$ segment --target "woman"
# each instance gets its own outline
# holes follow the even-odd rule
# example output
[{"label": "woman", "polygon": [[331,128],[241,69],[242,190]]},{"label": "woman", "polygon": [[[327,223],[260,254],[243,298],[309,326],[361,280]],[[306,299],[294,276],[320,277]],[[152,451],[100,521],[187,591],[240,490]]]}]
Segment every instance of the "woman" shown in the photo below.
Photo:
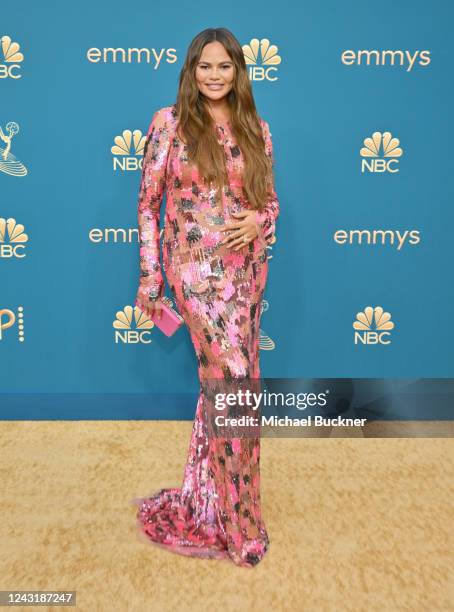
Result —
[{"label": "woman", "polygon": [[186,323],[195,349],[201,385],[182,488],[163,489],[148,497],[137,499],[139,530],[151,541],[177,553],[206,558],[229,558],[238,565],[251,568],[261,560],[270,543],[261,516],[259,458],[259,436],[228,438],[208,435],[208,399],[202,383],[214,380],[259,379],[259,321],[268,268],[266,246],[274,241],[275,221],[279,213],[279,203],[274,189],[271,138],[268,124],[258,117],[241,45],[226,28],[209,28],[197,35],[191,43],[181,74],[176,104],[159,109],[153,116],[145,144],[138,210],[141,278],[135,305],[150,316],[159,315],[164,289],[159,257],[159,225],[161,200],[166,189],[166,209],[163,242],[163,266],[178,309]]}]

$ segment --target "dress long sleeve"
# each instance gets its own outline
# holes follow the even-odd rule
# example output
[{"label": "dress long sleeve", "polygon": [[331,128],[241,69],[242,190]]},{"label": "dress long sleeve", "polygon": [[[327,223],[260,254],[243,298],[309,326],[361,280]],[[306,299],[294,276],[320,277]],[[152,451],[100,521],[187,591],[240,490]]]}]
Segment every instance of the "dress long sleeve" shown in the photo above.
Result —
[{"label": "dress long sleeve", "polygon": [[[271,245],[274,241],[276,219],[278,218],[280,210],[279,201],[274,186],[274,179],[271,188],[271,194],[263,210],[256,213],[256,225],[258,234],[258,238],[264,246]],[[271,135],[268,123],[262,119],[266,153],[270,158],[274,166],[273,149]]]},{"label": "dress long sleeve", "polygon": [[160,258],[160,210],[165,188],[167,159],[170,143],[170,135],[165,115],[162,109],[155,113],[150,124],[144,149],[143,161],[138,203],[138,220],[140,255],[140,279],[136,305],[139,298],[142,303],[156,300],[162,297],[164,293],[164,283],[161,269]]},{"label": "dress long sleeve", "polygon": [[[188,146],[178,135],[177,104],[172,104],[163,110],[168,130],[164,130],[157,121],[145,155],[140,204],[140,222],[142,234],[144,299],[139,300],[144,310],[154,310],[148,296],[149,286],[161,287],[158,263],[158,232],[159,206],[164,186],[164,163],[167,167],[166,224],[162,253],[162,268],[177,309],[184,319],[195,353],[200,392],[181,486],[162,487],[138,499],[137,520],[140,535],[163,548],[184,555],[208,559],[230,559],[239,566],[252,567],[261,561],[269,546],[269,539],[262,516],[260,488],[260,427],[248,427],[248,434],[242,436],[241,427],[215,426],[216,406],[214,388],[237,381],[260,379],[259,347],[261,306],[269,270],[268,262],[260,243],[240,249],[219,248],[225,237],[223,221],[230,221],[230,212],[240,209],[251,210],[243,192],[244,156],[238,154],[240,147],[232,125],[226,122],[217,132],[217,140],[225,157],[226,185],[220,194],[225,217],[221,219],[213,194],[189,157]],[[268,219],[275,218],[276,202],[268,202],[270,192],[263,203],[268,203]],[[170,140],[169,163],[164,161]],[[247,215],[255,225],[255,212]]]}]

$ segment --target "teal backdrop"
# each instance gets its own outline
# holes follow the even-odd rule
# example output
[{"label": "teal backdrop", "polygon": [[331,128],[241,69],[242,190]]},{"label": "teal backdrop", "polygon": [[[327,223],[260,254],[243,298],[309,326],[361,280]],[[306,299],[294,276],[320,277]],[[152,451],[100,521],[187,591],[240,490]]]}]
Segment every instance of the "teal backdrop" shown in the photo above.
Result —
[{"label": "teal backdrop", "polygon": [[[126,130],[146,132],[155,110],[175,102],[179,75],[189,43],[196,34],[207,27],[229,27],[243,46],[265,39],[281,62],[267,65],[260,55],[250,74],[258,112],[270,125],[274,148],[276,189],[281,207],[275,242],[269,250],[269,273],[261,323],[261,371],[265,377],[350,378],[450,378],[454,376],[453,280],[453,133],[454,83],[452,78],[454,5],[447,1],[304,1],[281,4],[264,0],[259,3],[169,2],[104,0],[70,3],[25,1],[0,8],[0,124],[11,148],[0,164],[1,280],[0,302],[1,418],[193,418],[198,384],[195,354],[186,327],[168,339],[157,329],[115,328],[114,323],[134,303],[139,277],[137,205],[141,153],[114,154],[111,149]],[[394,325],[387,335],[356,333],[352,325],[367,306],[384,308]],[[402,155],[362,157],[365,140],[389,132]],[[164,50],[158,66],[153,51],[123,62],[131,48]],[[350,230],[367,230],[361,241]],[[395,242],[409,231],[403,245]]]}]

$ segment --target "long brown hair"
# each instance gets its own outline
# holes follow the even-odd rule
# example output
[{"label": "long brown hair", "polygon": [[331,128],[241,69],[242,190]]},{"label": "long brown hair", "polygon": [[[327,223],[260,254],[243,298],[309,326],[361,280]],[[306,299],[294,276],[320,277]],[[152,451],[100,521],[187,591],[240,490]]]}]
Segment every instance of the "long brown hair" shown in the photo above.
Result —
[{"label": "long brown hair", "polygon": [[242,179],[244,195],[253,209],[262,210],[270,193],[273,175],[272,162],[265,150],[262,128],[255,104],[241,44],[227,28],[208,28],[197,34],[190,44],[180,75],[176,107],[179,123],[179,134],[187,146],[188,160],[197,166],[200,176],[208,183],[214,182],[218,187],[218,199],[227,180],[224,152],[217,139],[214,120],[209,112],[206,102],[197,85],[195,71],[204,47],[208,43],[216,41],[221,42],[234,65],[234,78],[231,91],[226,95],[230,110],[230,124],[237,143],[244,159],[244,167]]}]

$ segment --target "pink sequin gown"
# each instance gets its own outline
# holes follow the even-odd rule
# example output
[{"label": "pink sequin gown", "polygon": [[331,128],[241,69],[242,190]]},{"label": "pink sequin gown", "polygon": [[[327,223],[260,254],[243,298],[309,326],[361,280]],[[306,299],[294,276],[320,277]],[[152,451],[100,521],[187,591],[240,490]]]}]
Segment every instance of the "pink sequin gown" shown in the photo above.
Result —
[{"label": "pink sequin gown", "polygon": [[[159,260],[160,206],[166,191],[165,225],[163,235],[163,267],[177,307],[188,328],[197,358],[199,379],[234,379],[238,377],[259,378],[259,326],[262,299],[268,274],[267,245],[274,241],[275,221],[279,213],[279,205],[275,190],[262,212],[256,214],[257,238],[236,251],[220,241],[228,234],[219,230],[227,221],[238,221],[230,214],[250,207],[241,189],[242,154],[234,139],[229,123],[216,124],[218,139],[225,151],[229,183],[223,190],[222,211],[213,198],[214,192],[199,179],[197,169],[188,163],[186,145],[176,136],[177,118],[175,104],[159,109],[152,118],[145,145],[138,211],[141,277],[138,295],[149,297],[163,296],[164,286]],[[182,487],[162,489],[146,497],[136,499],[139,530],[146,539],[177,553],[206,558],[229,558],[239,566],[253,567],[261,560],[270,544],[261,513],[260,490],[260,437],[221,438],[208,435],[203,391],[201,386],[198,400]],[[261,119],[265,150],[272,160],[272,143],[268,123]]]}]

